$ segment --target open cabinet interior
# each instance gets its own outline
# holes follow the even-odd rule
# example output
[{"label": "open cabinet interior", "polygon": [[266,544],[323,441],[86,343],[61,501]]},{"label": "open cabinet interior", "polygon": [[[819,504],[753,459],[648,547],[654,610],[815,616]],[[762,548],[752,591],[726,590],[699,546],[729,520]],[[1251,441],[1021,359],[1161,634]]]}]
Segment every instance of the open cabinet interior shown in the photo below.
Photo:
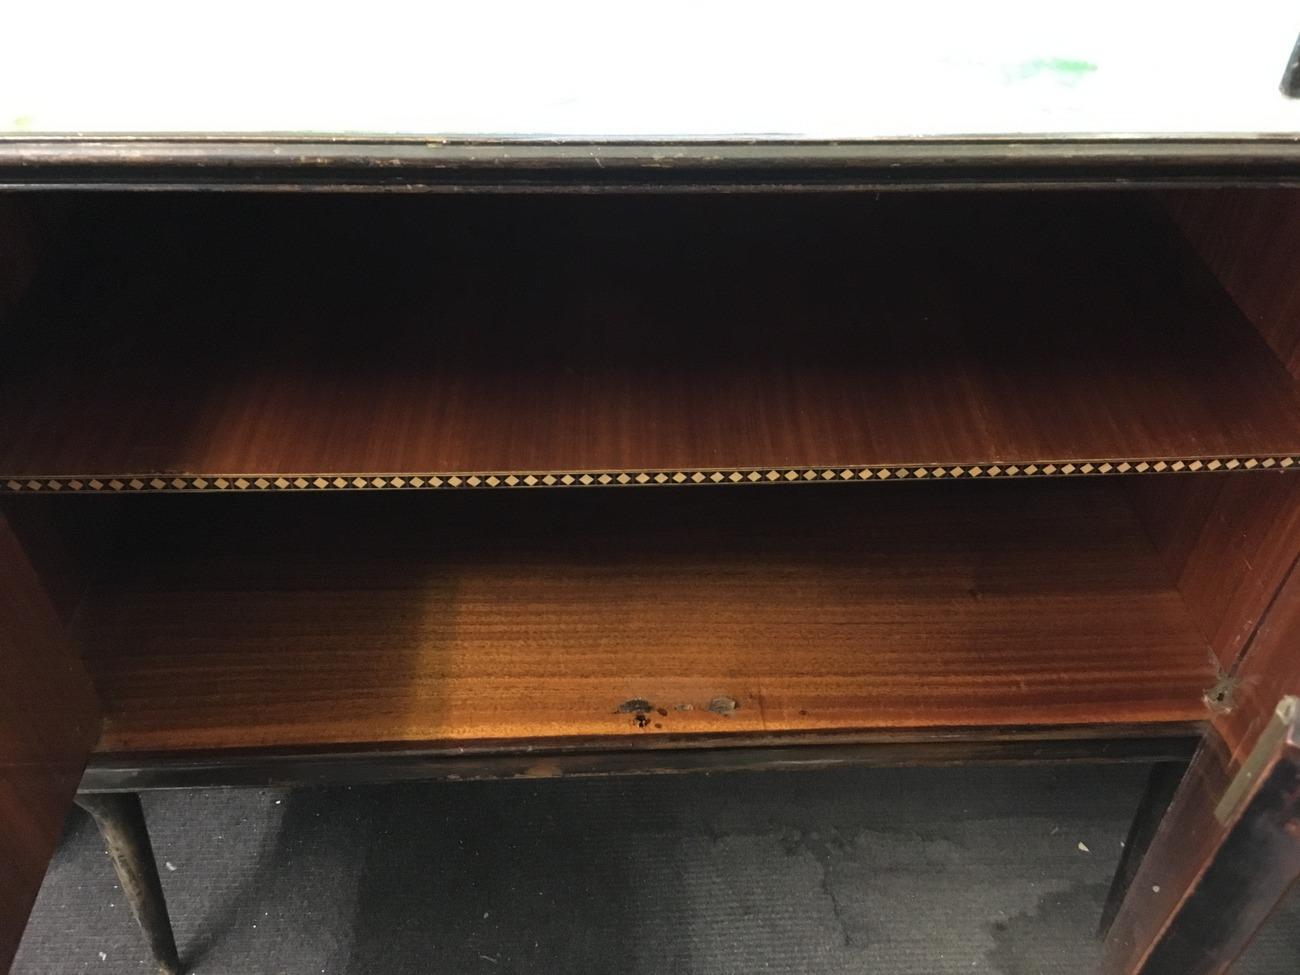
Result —
[{"label": "open cabinet interior", "polygon": [[118,490],[114,485],[208,490],[265,479],[277,489],[376,486],[472,477],[529,478],[544,486],[602,474],[620,482],[960,475],[1052,472],[1068,464],[1102,473],[1160,461],[1186,465],[1288,464],[1300,451],[1300,407],[1286,371],[1152,199],[1140,194],[947,194],[860,196],[420,197],[93,197],[74,215],[8,332],[0,392],[0,488]]},{"label": "open cabinet interior", "polygon": [[[1232,702],[1231,668],[1295,557],[1300,419],[1285,316],[1260,311],[1230,260],[1253,241],[1218,232],[1228,218],[1213,190],[1170,196],[1132,192],[849,195],[352,197],[249,195],[23,198],[23,220],[39,229],[30,273],[0,332],[0,501],[77,638],[105,712],[100,752],[115,755],[402,745],[486,749],[593,748],[1039,729],[1069,736],[1184,733]],[[1286,213],[1293,197],[1273,191],[1261,212]]]},{"label": "open cabinet interior", "polygon": [[[120,498],[121,528],[73,621],[108,711],[101,747],[112,751],[386,742],[481,743],[639,737],[1014,726],[1191,723],[1203,716],[1202,694],[1216,682],[1213,660],[1117,483],[1065,479],[1049,482],[805,486],[722,490],[387,493]],[[60,507],[97,503],[65,496]]]}]

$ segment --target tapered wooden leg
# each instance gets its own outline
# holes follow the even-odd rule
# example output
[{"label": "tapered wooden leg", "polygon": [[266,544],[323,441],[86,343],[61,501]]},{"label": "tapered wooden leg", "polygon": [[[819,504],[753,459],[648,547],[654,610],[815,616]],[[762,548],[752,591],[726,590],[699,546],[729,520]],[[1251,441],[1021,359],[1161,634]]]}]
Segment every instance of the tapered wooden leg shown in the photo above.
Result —
[{"label": "tapered wooden leg", "polygon": [[1187,769],[1186,761],[1173,762],[1159,762],[1153,765],[1144,793],[1136,811],[1099,923],[1099,934],[1104,937],[1108,931],[1156,834],[1160,823],[1169,808]]},{"label": "tapered wooden leg", "polygon": [[75,801],[95,819],[104,838],[120,882],[161,973],[165,975],[180,975],[180,963],[153,853],[138,795],[134,793],[80,794]]},{"label": "tapered wooden leg", "polygon": [[1239,761],[1217,738],[1209,740],[1196,755],[1128,888],[1106,939],[1103,971],[1110,975],[1209,975],[1227,970],[1300,874],[1300,698],[1285,698],[1247,757]]}]

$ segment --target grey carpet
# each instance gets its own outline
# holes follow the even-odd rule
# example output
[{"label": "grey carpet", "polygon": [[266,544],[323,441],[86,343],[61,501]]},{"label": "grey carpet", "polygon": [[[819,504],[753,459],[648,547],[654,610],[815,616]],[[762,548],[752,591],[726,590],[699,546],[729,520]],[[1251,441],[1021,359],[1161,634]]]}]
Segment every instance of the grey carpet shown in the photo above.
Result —
[{"label": "grey carpet", "polygon": [[[186,970],[198,973],[616,973],[892,973],[1024,975],[1091,972],[1098,954],[1093,930],[1147,771],[1141,766],[878,770],[486,783],[441,783],[326,790],[210,790],[145,795],[145,805]],[[150,966],[92,822],[77,813],[51,866],[13,971],[19,975],[147,973]],[[1254,975],[1300,971],[1300,925],[1274,922],[1244,968]]]}]

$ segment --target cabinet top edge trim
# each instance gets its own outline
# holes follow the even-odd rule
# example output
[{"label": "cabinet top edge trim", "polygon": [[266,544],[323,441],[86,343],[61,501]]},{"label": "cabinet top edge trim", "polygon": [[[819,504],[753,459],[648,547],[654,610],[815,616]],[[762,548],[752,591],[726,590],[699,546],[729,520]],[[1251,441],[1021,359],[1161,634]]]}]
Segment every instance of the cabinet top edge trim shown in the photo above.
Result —
[{"label": "cabinet top edge trim", "polygon": [[590,190],[865,189],[890,186],[1103,185],[1185,183],[1189,181],[1262,182],[1276,185],[1300,182],[1300,134],[1253,134],[1161,137],[1141,135],[980,136],[857,140],[592,138],[247,134],[82,134],[0,135],[0,188],[279,189],[531,189]]}]

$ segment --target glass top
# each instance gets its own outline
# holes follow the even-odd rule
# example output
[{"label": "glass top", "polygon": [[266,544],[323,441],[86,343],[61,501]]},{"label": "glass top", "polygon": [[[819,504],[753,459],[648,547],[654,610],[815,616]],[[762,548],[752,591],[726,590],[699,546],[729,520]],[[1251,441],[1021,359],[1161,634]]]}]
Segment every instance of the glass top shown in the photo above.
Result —
[{"label": "glass top", "polygon": [[0,11],[0,135],[329,135],[650,140],[856,140],[966,136],[1059,135],[1088,138],[1300,134],[1300,100],[1283,96],[1278,85],[1300,30],[1300,6],[1293,0],[1145,0],[926,2],[887,5],[816,0],[776,3],[661,0],[651,5],[563,0],[416,5],[374,0],[365,4],[261,3],[205,5],[167,3],[7,4]]}]

